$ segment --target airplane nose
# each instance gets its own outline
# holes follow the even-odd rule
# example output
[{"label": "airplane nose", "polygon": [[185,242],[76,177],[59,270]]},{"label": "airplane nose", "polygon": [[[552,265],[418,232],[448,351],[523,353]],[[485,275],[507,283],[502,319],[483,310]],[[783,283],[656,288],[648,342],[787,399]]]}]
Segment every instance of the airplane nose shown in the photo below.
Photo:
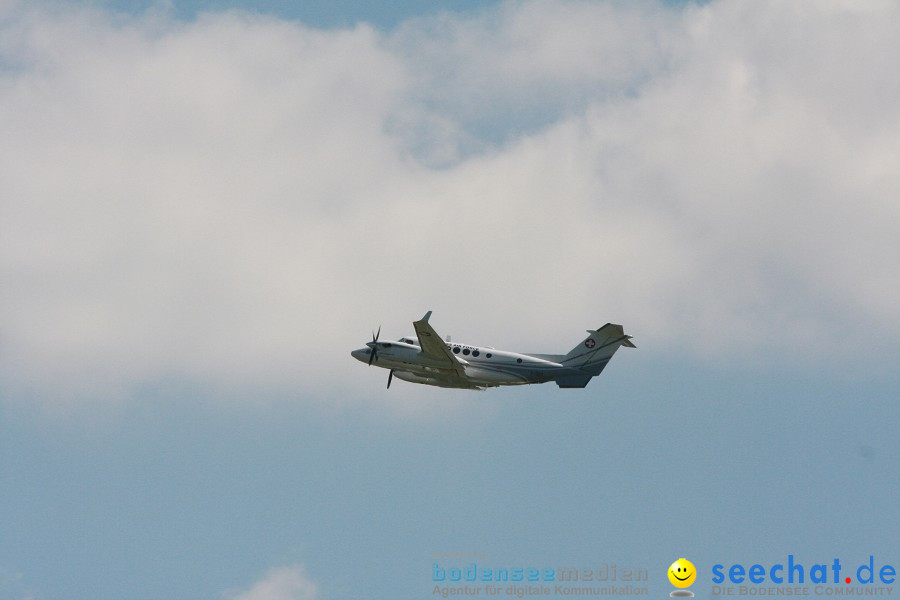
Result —
[{"label": "airplane nose", "polygon": [[368,360],[365,355],[366,355],[365,349],[359,349],[351,351],[351,356],[356,359],[362,362],[368,362]]}]

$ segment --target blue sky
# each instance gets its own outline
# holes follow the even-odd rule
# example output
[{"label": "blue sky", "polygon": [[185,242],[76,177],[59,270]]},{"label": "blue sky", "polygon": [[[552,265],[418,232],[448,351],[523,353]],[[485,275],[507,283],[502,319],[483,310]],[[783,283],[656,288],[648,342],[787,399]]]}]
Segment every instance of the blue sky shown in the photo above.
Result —
[{"label": "blue sky", "polygon": [[[479,550],[481,567],[627,567],[648,569],[650,596],[670,592],[664,569],[682,555],[698,566],[697,596],[710,597],[714,564],[826,563],[900,565],[897,547],[900,302],[897,182],[900,130],[896,7],[882,3],[517,3],[270,3],[14,2],[0,3],[0,454],[0,598],[201,598],[253,600],[433,597],[433,553]],[[407,335],[427,309],[438,332],[459,341],[525,351],[562,352],[605,321],[622,323],[635,342],[583,391],[537,386],[472,393],[393,382],[349,357],[380,324],[385,339]]]},{"label": "blue sky", "polygon": [[[455,0],[451,2],[422,3],[409,0],[400,0],[395,2],[377,1],[330,2],[323,0],[313,0],[301,2],[289,2],[282,0],[251,1],[247,0],[187,0],[170,3],[170,9],[181,19],[194,19],[198,14],[233,9],[276,16],[280,18],[295,19],[319,28],[328,28],[352,26],[360,22],[366,22],[381,28],[391,28],[411,18],[432,15],[444,12],[460,13],[498,5],[495,0]],[[100,0],[96,4],[127,12],[140,12],[159,7],[161,3],[150,0]]]}]

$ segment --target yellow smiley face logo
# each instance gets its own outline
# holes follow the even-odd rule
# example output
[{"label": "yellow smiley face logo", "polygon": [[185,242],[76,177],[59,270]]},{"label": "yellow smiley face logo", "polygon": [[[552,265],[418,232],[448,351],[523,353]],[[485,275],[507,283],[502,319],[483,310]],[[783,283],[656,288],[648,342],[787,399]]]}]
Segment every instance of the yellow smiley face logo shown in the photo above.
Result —
[{"label": "yellow smiley face logo", "polygon": [[687,588],[693,583],[696,577],[696,570],[693,564],[689,561],[683,558],[678,558],[670,567],[668,571],[668,576],[671,583],[675,586],[681,588]]}]

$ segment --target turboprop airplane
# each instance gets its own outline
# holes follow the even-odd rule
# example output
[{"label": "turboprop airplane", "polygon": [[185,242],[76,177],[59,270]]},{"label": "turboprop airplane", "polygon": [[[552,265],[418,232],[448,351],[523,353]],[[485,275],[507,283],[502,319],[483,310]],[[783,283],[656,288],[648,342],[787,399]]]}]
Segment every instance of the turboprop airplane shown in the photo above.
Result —
[{"label": "turboprop airplane", "polygon": [[422,319],[413,323],[417,338],[405,337],[397,341],[379,342],[380,327],[366,347],[352,351],[351,356],[362,362],[390,370],[387,385],[388,389],[394,376],[409,382],[445,387],[482,390],[489,387],[542,383],[555,381],[560,388],[584,388],[592,377],[599,375],[620,346],[635,348],[630,336],[625,335],[622,326],[608,323],[597,330],[588,330],[588,336],[566,355],[518,353],[498,350],[488,347],[451,343],[449,337],[445,343],[428,322],[432,312],[428,311]]}]

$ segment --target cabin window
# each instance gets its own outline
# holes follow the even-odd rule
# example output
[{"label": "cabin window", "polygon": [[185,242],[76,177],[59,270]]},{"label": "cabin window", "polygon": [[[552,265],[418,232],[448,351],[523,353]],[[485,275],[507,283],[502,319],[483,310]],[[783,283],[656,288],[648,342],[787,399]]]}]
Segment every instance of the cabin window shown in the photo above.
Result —
[{"label": "cabin window", "polygon": [[468,349],[464,349],[463,352],[464,355],[468,355],[470,354],[470,350]]},{"label": "cabin window", "polygon": [[492,353],[487,353],[486,356],[488,358],[492,358]]},{"label": "cabin window", "polygon": [[454,347],[453,350],[454,353],[457,354],[460,352],[460,348],[458,347]]},{"label": "cabin window", "polygon": [[478,357],[480,354],[481,353],[477,350],[475,350],[472,352],[472,356],[474,357]]},{"label": "cabin window", "polygon": [[522,359],[521,358],[517,358],[517,363],[522,363]]}]

